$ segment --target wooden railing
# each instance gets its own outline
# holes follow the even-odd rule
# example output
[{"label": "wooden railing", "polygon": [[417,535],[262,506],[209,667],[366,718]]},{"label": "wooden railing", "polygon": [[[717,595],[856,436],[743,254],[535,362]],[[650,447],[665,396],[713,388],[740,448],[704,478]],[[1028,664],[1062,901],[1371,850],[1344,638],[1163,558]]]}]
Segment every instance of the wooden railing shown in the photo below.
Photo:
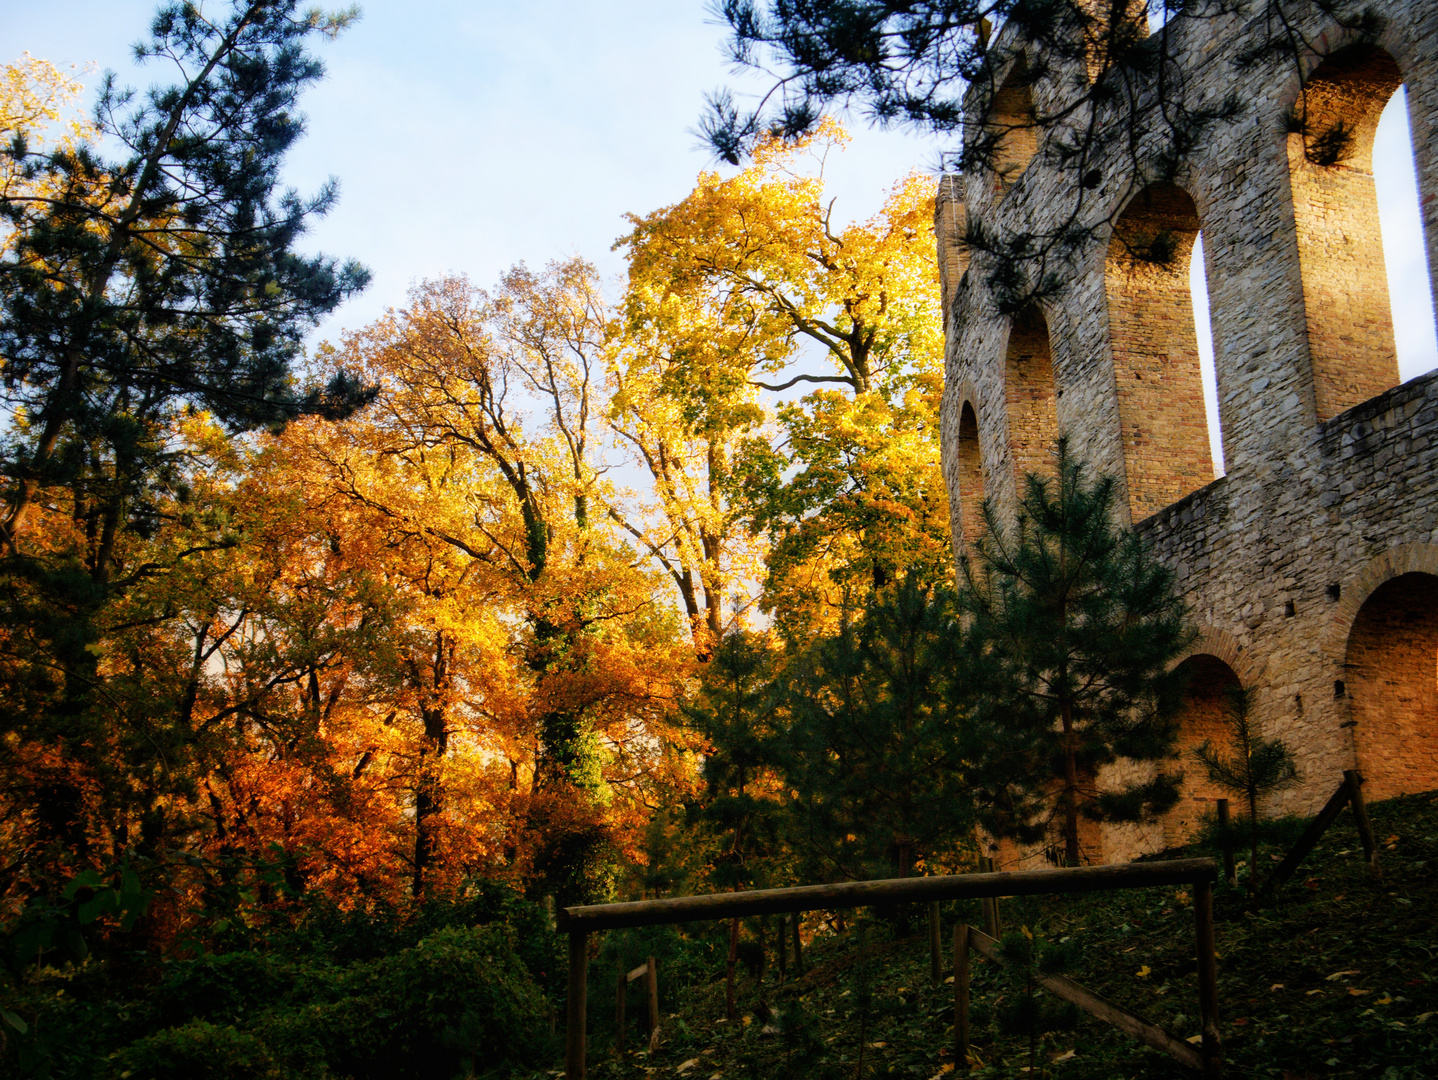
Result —
[{"label": "wooden railing", "polygon": [[[1217,1080],[1221,1073],[1221,1046],[1218,1021],[1217,975],[1211,890],[1217,878],[1217,866],[1213,859],[1182,860],[1019,872],[945,875],[701,895],[669,899],[563,908],[557,915],[558,928],[569,935],[569,971],[566,1038],[566,1080],[583,1080],[586,1073],[586,1054],[588,941],[590,933],[617,928],[904,903],[926,903],[1025,895],[1064,894],[1179,885],[1192,885],[1196,935],[1201,1042],[1196,1061],[1206,1080]],[[965,951],[972,940],[981,952],[992,939],[971,929],[962,936]],[[1114,1017],[1094,1013],[1134,1035]],[[1104,1002],[1107,1011],[1133,1016]],[[961,1021],[956,1004],[956,1039]],[[1139,1018],[1133,1017],[1139,1024],[1160,1031]],[[956,996],[961,978],[956,967]]]},{"label": "wooden railing", "polygon": [[[1380,876],[1377,845],[1367,813],[1366,803],[1362,791],[1363,780],[1360,770],[1344,770],[1344,780],[1298,840],[1267,879],[1258,887],[1257,895],[1270,898],[1312,851],[1323,834],[1338,818],[1345,806],[1352,806],[1357,830],[1370,874],[1376,878]],[[1257,881],[1257,866],[1249,871]]]}]

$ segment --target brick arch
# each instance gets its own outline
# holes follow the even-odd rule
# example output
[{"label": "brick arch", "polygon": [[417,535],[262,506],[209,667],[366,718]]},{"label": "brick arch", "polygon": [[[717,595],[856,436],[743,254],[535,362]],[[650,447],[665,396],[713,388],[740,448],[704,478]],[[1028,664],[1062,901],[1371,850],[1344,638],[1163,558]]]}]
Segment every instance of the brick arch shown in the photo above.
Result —
[{"label": "brick arch", "polygon": [[1105,293],[1126,485],[1131,520],[1141,520],[1214,480],[1188,266],[1201,225],[1196,203],[1186,190],[1171,183],[1154,183],[1136,192],[1114,222],[1105,263]]},{"label": "brick arch", "polygon": [[1309,353],[1311,390],[1317,420],[1323,421],[1398,384],[1397,356],[1372,168],[1373,143],[1380,114],[1405,79],[1396,58],[1381,46],[1331,35],[1303,59],[1301,81],[1296,74],[1284,94],[1288,170]]},{"label": "brick arch", "polygon": [[1187,670],[1189,679],[1178,716],[1177,766],[1184,773],[1180,801],[1163,818],[1164,847],[1175,847],[1187,843],[1200,828],[1204,814],[1213,808],[1216,798],[1230,798],[1231,794],[1211,782],[1202,765],[1193,757],[1193,751],[1208,740],[1220,747],[1226,747],[1229,737],[1225,723],[1231,691],[1243,685],[1232,664],[1212,652],[1194,650],[1177,664]]},{"label": "brick arch", "polygon": [[1362,605],[1378,587],[1395,578],[1411,573],[1438,575],[1438,543],[1419,542],[1394,546],[1372,558],[1360,568],[1334,585],[1338,585],[1339,595],[1328,614],[1322,637],[1322,653],[1337,678],[1342,678],[1341,669],[1344,662],[1348,635]]},{"label": "brick arch", "polygon": [[960,535],[965,548],[972,547],[982,533],[984,526],[982,510],[985,494],[983,459],[978,410],[972,397],[964,397],[959,409],[956,462],[960,531]]},{"label": "brick arch", "polygon": [[1007,450],[1012,464],[1017,494],[1022,498],[1024,474],[1031,472],[1052,475],[1054,467],[1053,451],[1059,432],[1052,346],[1048,323],[1042,310],[1034,304],[1010,319],[1004,374],[1005,415],[1007,426]]},{"label": "brick arch", "polygon": [[1340,585],[1341,592],[1327,623],[1323,649],[1334,676],[1335,705],[1341,721],[1352,729],[1354,762],[1364,772],[1373,799],[1438,788],[1438,544],[1408,544],[1388,550]]},{"label": "brick arch", "polygon": [[1219,627],[1203,624],[1198,629],[1198,635],[1193,643],[1172,665],[1177,666],[1195,655],[1209,655],[1219,660],[1232,669],[1240,681],[1246,686],[1257,685],[1261,672],[1236,638],[1229,632]]},{"label": "brick arch", "polygon": [[1028,59],[1022,51],[1014,57],[997,88],[990,99],[983,118],[984,136],[992,145],[991,163],[995,194],[1001,194],[1014,185],[1037,153],[1041,134],[1036,118]]}]

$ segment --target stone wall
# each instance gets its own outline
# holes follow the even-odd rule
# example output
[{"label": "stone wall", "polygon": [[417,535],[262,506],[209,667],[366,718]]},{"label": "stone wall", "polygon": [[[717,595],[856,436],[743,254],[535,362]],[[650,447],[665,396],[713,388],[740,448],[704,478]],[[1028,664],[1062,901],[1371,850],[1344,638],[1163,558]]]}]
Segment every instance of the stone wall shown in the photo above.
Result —
[{"label": "stone wall", "polygon": [[[1175,571],[1204,637],[1196,649],[1205,676],[1191,703],[1187,744],[1212,732],[1212,693],[1225,670],[1250,691],[1260,731],[1283,736],[1297,755],[1303,783],[1273,798],[1271,811],[1313,812],[1332,792],[1345,768],[1363,768],[1374,798],[1438,785],[1438,373],[1399,386],[1370,166],[1376,118],[1400,81],[1406,86],[1430,268],[1438,265],[1438,6],[1427,0],[1391,0],[1377,36],[1363,41],[1310,6],[1287,4],[1309,49],[1298,61],[1237,62],[1266,29],[1253,11],[1210,18],[1174,17],[1167,29],[1192,100],[1216,102],[1232,91],[1242,108],[1210,129],[1174,175],[1160,180],[1141,154],[1115,153],[1077,204],[1078,181],[1037,136],[1023,171],[995,178],[981,172],[942,183],[935,215],[946,297],[947,375],[943,412],[945,468],[957,546],[973,538],[977,487],[1004,514],[1013,512],[1019,475],[1034,466],[1036,442],[1061,431],[1082,458],[1121,482],[1123,514]],[[1062,288],[1026,311],[1008,315],[993,288],[992,255],[964,250],[961,230],[972,220],[992,236],[1050,229],[1075,207],[1094,240],[1064,269]],[[1202,229],[1227,473],[1216,479],[1207,440],[1187,279],[1187,252]],[[1186,820],[1104,831],[1103,857],[1116,860],[1162,847],[1192,825]],[[1056,112],[1084,75],[1057,66],[1028,88],[1039,116]],[[1013,78],[1001,78],[1006,114],[1024,114]],[[1023,44],[1000,36],[995,49],[1020,56]],[[1149,112],[1134,119],[1141,147]]]}]

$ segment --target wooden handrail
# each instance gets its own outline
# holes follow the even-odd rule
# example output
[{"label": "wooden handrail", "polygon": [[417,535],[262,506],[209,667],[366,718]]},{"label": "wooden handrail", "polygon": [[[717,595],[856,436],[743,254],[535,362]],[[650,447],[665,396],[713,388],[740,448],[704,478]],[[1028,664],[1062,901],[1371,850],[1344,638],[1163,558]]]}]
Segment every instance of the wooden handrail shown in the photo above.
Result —
[{"label": "wooden handrail", "polygon": [[1206,858],[1029,871],[932,876],[724,893],[659,900],[569,907],[557,911],[556,922],[569,936],[569,985],[566,1039],[566,1080],[585,1080],[587,943],[590,932],[627,927],[890,904],[1024,895],[1063,894],[1187,884],[1195,886],[1202,1044],[1200,1054],[1205,1080],[1217,1080],[1221,1073],[1216,971],[1211,904],[1212,888],[1218,877],[1216,860]]},{"label": "wooden handrail", "polygon": [[[1036,982],[1051,992],[1142,1043],[1169,1055],[1194,1071],[1203,1071],[1203,1059],[1199,1050],[1142,1017],[1104,998],[1078,983],[1062,975],[1037,972],[1034,976]],[[990,959],[1001,963],[999,951],[1000,942],[974,927],[967,927],[971,948]]]},{"label": "wooden handrail", "polygon": [[1004,896],[1091,892],[1130,888],[1188,884],[1217,881],[1217,866],[1213,859],[1202,858],[1029,871],[944,875],[709,894],[678,898],[562,908],[557,914],[558,928],[568,932],[605,930],[637,926],[900,903],[942,901]]}]

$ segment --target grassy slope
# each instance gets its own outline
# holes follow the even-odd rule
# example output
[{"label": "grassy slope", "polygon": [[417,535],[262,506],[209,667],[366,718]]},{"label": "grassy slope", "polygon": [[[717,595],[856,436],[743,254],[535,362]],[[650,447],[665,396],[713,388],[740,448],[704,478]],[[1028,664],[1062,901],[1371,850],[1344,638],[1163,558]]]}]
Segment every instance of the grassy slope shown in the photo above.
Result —
[{"label": "grassy slope", "polygon": [[[1374,805],[1370,812],[1383,845],[1381,882],[1367,877],[1350,814],[1346,811],[1274,903],[1253,913],[1240,892],[1220,886],[1217,896],[1221,1021],[1229,1076],[1296,1078],[1313,1077],[1438,1077],[1438,797],[1437,793]],[[606,1035],[592,1039],[589,1074],[601,1080],[643,1076],[742,1077],[857,1077],[863,1015],[864,1076],[932,1078],[951,1062],[952,987],[930,987],[927,942],[921,935],[897,940],[875,925],[861,950],[856,934],[819,936],[808,949],[809,971],[804,978],[745,980],[741,989],[742,1024],[724,1023],[723,981],[680,991],[657,1053],[632,1052],[619,1062]],[[1182,890],[1164,889],[1002,903],[1006,930],[1027,924],[1041,939],[1073,939],[1082,949],[1068,975],[1185,1038],[1198,1032],[1192,911]],[[1185,1069],[1092,1021],[1043,1039],[1040,1074],[1073,1080],[1191,1076]],[[981,958],[976,963],[974,990],[978,1076],[1018,1076],[1027,1059],[1027,1041],[997,1035],[986,1019],[1000,994],[1012,1001],[1012,983]],[[978,909],[953,905],[945,913],[945,941],[955,918],[978,923]],[[607,989],[591,988],[591,1015],[613,1008]],[[872,987],[871,1005],[860,1009],[866,978]],[[630,1046],[644,1042],[636,1027]]]}]

